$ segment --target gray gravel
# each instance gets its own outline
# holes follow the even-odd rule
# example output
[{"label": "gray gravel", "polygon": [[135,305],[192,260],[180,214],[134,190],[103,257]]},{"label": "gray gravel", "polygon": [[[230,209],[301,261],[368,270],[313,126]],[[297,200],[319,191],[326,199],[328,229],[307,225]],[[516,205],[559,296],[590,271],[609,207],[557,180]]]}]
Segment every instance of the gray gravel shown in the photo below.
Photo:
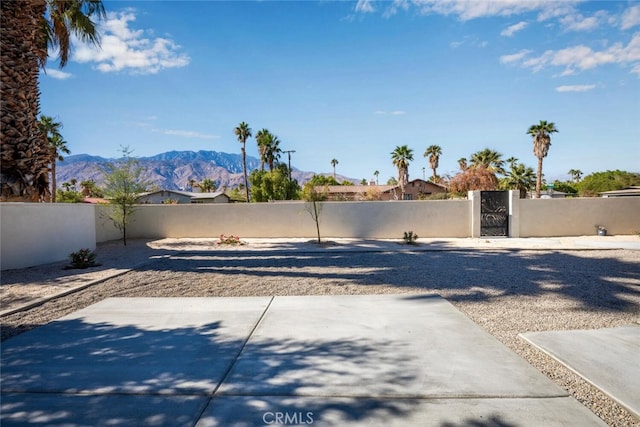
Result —
[{"label": "gray gravel", "polygon": [[185,297],[409,293],[440,294],[482,327],[574,396],[611,426],[640,426],[639,422],[610,399],[557,362],[524,342],[517,335],[524,332],[615,327],[640,321],[640,251],[625,250],[589,251],[508,250],[458,251],[427,252],[300,252],[288,253],[272,251],[252,252],[184,253],[157,261],[120,276],[30,310],[2,317],[2,340],[109,297]]}]

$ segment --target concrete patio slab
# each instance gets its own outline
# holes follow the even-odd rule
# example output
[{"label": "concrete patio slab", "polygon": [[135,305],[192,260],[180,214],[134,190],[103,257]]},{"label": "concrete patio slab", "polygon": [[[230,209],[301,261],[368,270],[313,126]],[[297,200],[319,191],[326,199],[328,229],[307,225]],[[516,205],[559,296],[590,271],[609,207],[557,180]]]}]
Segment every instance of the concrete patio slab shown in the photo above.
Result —
[{"label": "concrete patio slab", "polygon": [[92,393],[211,394],[219,384],[271,300],[269,297],[216,299],[198,298],[160,298],[108,299],[43,326],[4,342],[1,350],[2,392]]},{"label": "concrete patio slab", "polygon": [[3,342],[1,366],[2,394],[1,425],[208,425],[231,426],[270,425],[296,416],[296,424],[333,425],[603,425],[600,419],[441,298],[409,295],[352,296],[216,298],[112,298]]},{"label": "concrete patio slab", "polygon": [[501,344],[442,298],[430,296],[404,296],[371,295],[367,296],[307,296],[276,298],[218,392],[222,394],[341,396],[380,397],[548,397],[567,396],[566,392]]},{"label": "concrete patio slab", "polygon": [[528,333],[519,335],[524,339],[563,364],[609,396],[640,420],[640,325],[630,325],[628,326],[595,330],[580,330]]}]

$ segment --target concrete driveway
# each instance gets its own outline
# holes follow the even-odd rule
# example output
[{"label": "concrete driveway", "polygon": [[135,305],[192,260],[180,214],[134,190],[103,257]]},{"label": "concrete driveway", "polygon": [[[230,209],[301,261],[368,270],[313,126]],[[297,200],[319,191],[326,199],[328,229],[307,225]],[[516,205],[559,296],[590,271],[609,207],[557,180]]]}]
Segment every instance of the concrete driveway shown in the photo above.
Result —
[{"label": "concrete driveway", "polygon": [[250,297],[244,298],[110,298],[2,343],[1,376],[2,382],[1,425],[111,426],[115,425],[220,426],[292,425],[341,426],[515,426],[606,425],[564,391],[440,297],[410,295]]}]

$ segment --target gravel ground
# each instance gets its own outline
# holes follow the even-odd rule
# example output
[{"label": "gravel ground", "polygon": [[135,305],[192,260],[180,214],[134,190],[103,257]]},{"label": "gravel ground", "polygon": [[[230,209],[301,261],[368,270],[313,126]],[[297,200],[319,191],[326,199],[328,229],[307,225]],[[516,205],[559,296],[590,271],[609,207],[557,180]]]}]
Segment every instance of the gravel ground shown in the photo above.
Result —
[{"label": "gravel ground", "polygon": [[640,250],[487,250],[405,251],[295,252],[241,250],[237,251],[183,252],[156,260],[135,270],[26,311],[1,317],[3,340],[109,297],[190,297],[407,293],[440,294],[490,333],[566,390],[611,426],[640,426],[639,422],[605,395],[557,362],[518,338],[520,332],[607,328],[640,322]]}]

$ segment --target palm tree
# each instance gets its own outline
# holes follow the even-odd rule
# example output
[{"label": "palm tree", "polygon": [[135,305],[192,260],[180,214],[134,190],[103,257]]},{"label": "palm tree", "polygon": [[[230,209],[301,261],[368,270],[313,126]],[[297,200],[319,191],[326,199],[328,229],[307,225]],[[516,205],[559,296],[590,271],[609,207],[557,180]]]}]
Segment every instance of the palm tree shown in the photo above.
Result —
[{"label": "palm tree", "polygon": [[242,156],[243,168],[244,184],[247,189],[246,196],[246,201],[249,202],[250,198],[248,187],[248,183],[246,161],[246,140],[252,136],[251,130],[246,122],[241,122],[234,130],[235,135],[236,135],[238,140],[242,145],[241,150]]},{"label": "palm tree", "polygon": [[264,166],[266,162],[266,156],[267,146],[269,145],[271,136],[270,132],[264,128],[256,133],[256,143],[257,143],[260,160],[260,167],[263,172],[264,170]]},{"label": "palm tree", "polygon": [[519,159],[513,156],[512,156],[508,158],[504,161],[511,167],[512,167],[517,164]]},{"label": "palm tree", "polygon": [[522,163],[516,164],[517,163],[512,163],[504,179],[504,186],[508,189],[512,189],[519,190],[520,198],[526,198],[527,191],[531,190],[535,182],[535,174],[532,168],[526,166]]},{"label": "palm tree", "polygon": [[485,149],[475,153],[471,154],[471,167],[483,167],[487,169],[495,174],[505,174],[504,166],[504,162],[502,159],[502,154],[494,150],[486,148]]},{"label": "palm tree", "polygon": [[335,158],[331,160],[331,164],[333,167],[333,176],[335,180],[336,178],[336,169],[335,169],[337,164],[339,163],[337,159],[335,159]]},{"label": "palm tree", "polygon": [[536,184],[536,198],[540,198],[540,193],[542,182],[542,172],[543,158],[547,156],[549,148],[551,144],[551,139],[550,134],[558,132],[558,131],[554,123],[541,120],[538,124],[533,125],[528,129],[527,134],[533,137],[533,150],[534,154],[538,159],[538,166]]},{"label": "palm tree", "polygon": [[377,170],[375,170],[373,174],[375,176],[376,180],[376,185],[378,185],[378,179],[380,172]]},{"label": "palm tree", "polygon": [[91,179],[92,180],[84,180],[80,182],[81,191],[83,196],[86,197],[101,197],[101,192],[97,187],[95,181]]},{"label": "palm tree", "polygon": [[261,129],[256,135],[256,140],[260,157],[261,169],[263,172],[265,163],[269,165],[270,172],[274,170],[274,165],[279,159],[282,152],[279,146],[280,142],[277,136],[276,136],[266,129]]},{"label": "palm tree", "polygon": [[31,0],[26,2],[0,1],[0,49],[2,56],[0,63],[0,109],[2,113],[0,128],[1,163],[0,168],[0,200],[44,201],[49,193],[48,165],[50,160],[50,151],[47,140],[38,129],[38,117],[40,110],[40,93],[38,87],[39,70],[45,68],[49,50],[58,52],[60,68],[66,64],[70,54],[70,38],[72,34],[89,43],[99,46],[99,35],[92,17],[102,18],[106,15],[102,2],[98,0]]},{"label": "palm tree", "polygon": [[583,173],[581,170],[577,169],[570,169],[568,172],[569,176],[570,174],[572,178],[574,182],[574,183],[578,183],[580,180]]},{"label": "palm tree", "polygon": [[70,154],[70,151],[66,145],[66,142],[60,133],[60,129],[64,126],[59,122],[55,122],[52,117],[42,115],[40,116],[39,127],[40,131],[44,134],[47,139],[50,152],[49,159],[51,166],[51,201],[52,203],[56,201],[56,190],[57,186],[56,173],[56,161],[63,161],[64,159],[61,153]]},{"label": "palm tree", "polygon": [[210,179],[209,178],[205,178],[199,185],[201,192],[205,192],[208,193],[216,190],[216,186],[214,182]]},{"label": "palm tree", "polygon": [[398,171],[398,182],[400,186],[401,192],[401,199],[404,200],[405,194],[405,186],[408,182],[408,168],[409,164],[413,159],[413,150],[409,148],[406,144],[402,146],[397,146],[393,152],[391,153],[393,165],[397,167]]},{"label": "palm tree", "polygon": [[463,158],[458,159],[458,164],[461,171],[465,171],[467,168],[468,167],[466,158],[462,157]]},{"label": "palm tree", "polygon": [[436,171],[436,170],[439,165],[439,158],[442,154],[442,150],[440,146],[436,145],[430,145],[425,151],[423,155],[425,158],[428,157],[430,166],[433,172],[432,180],[434,183],[438,181],[438,177]]},{"label": "palm tree", "polygon": [[280,141],[278,137],[270,133],[266,140],[266,148],[265,157],[266,161],[269,166],[269,171],[272,172],[274,168],[274,164],[278,161],[282,152],[279,146],[280,145]]}]

